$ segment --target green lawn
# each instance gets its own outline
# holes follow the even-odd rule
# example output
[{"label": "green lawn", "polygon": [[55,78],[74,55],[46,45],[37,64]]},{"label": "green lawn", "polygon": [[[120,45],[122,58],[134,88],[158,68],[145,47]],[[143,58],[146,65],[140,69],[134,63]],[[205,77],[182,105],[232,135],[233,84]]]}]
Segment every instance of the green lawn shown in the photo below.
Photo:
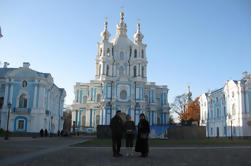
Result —
[{"label": "green lawn", "polygon": [[[150,147],[161,147],[166,146],[164,147],[181,146],[241,146],[250,145],[251,147],[251,139],[236,139],[232,140],[226,139],[213,139],[193,140],[166,140],[152,139],[154,140],[149,140],[149,143]],[[112,139],[91,139],[91,140],[73,145],[73,146],[78,147],[110,147],[112,143],[111,140]],[[125,146],[125,141],[123,138],[122,142],[122,146]]]}]

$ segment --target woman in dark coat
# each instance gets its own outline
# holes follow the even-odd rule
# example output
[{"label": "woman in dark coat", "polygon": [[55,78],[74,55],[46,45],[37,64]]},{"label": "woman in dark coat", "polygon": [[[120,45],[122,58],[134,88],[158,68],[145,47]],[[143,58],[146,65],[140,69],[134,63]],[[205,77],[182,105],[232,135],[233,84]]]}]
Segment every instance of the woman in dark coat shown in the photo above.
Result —
[{"label": "woman in dark coat", "polygon": [[148,142],[148,138],[150,131],[149,123],[148,122],[145,118],[145,116],[142,112],[142,114],[140,114],[140,122],[138,124],[138,133],[136,143],[135,151],[137,152],[141,152],[141,157],[146,157],[148,156],[149,148]]}]

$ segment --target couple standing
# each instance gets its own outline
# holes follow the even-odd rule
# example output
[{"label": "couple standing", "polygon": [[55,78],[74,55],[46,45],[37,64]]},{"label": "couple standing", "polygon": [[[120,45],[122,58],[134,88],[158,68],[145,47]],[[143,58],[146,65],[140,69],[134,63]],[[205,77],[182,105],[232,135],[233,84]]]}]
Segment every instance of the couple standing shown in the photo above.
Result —
[{"label": "couple standing", "polygon": [[[121,118],[121,112],[119,109],[111,120],[110,125],[112,132],[112,141],[113,155],[114,157],[118,157],[122,156],[120,152],[121,142],[122,137],[125,131],[126,137],[127,157],[129,154],[133,155],[133,142],[136,130],[135,125],[135,124],[131,119],[130,115],[126,115],[126,121],[124,124]],[[136,142],[135,151],[137,152],[141,152],[141,157],[147,157],[149,152],[148,137],[150,130],[149,124],[147,120],[146,121],[145,116],[142,112],[142,114],[140,114],[140,121],[138,124],[138,132]]]}]

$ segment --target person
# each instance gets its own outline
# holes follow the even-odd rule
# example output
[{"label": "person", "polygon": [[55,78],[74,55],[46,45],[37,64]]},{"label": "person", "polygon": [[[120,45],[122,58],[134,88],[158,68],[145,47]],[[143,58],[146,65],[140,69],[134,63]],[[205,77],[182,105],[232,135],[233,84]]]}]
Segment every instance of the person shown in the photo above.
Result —
[{"label": "person", "polygon": [[130,156],[129,155],[133,156],[133,142],[136,130],[135,124],[134,121],[131,121],[131,116],[129,115],[126,116],[126,121],[124,125],[124,127],[126,134],[125,132],[126,136],[125,134],[126,140],[126,147],[127,149],[126,156]]},{"label": "person", "polygon": [[145,116],[142,112],[142,114],[140,114],[140,122],[138,124],[138,133],[136,143],[135,151],[137,152],[141,152],[141,157],[146,157],[148,156],[149,148],[148,142],[148,138],[150,131],[149,123],[148,122],[145,118]]},{"label": "person", "polygon": [[116,113],[116,115],[112,118],[110,122],[110,126],[112,133],[112,142],[113,156],[115,157],[119,157],[123,155],[120,153],[121,141],[123,134],[123,122],[120,116],[121,112],[119,109]]},{"label": "person", "polygon": [[45,137],[49,136],[48,135],[48,132],[46,128],[45,130]]},{"label": "person", "polygon": [[40,131],[40,137],[43,137],[44,136],[44,132],[42,128]]}]

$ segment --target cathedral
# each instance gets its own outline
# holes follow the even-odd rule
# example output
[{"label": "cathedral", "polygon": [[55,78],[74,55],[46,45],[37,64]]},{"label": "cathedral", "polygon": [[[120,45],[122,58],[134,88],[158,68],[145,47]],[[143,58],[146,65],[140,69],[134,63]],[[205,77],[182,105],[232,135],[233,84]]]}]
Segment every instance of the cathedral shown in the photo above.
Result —
[{"label": "cathedral", "polygon": [[157,85],[153,82],[147,82],[147,67],[146,44],[142,43],[144,36],[141,32],[139,22],[137,25],[137,30],[133,37],[134,41],[130,40],[127,35],[127,25],[124,20],[124,13],[120,12],[120,22],[117,24],[115,37],[111,40],[109,40],[110,34],[107,27],[108,23],[104,22],[104,30],[100,33],[101,40],[98,44],[98,49],[96,57],[96,69],[95,80],[91,80],[90,83],[76,83],[74,90],[75,98],[72,105],[72,123],[78,131],[87,132],[91,132],[95,131],[97,125],[110,125],[110,120],[115,114],[117,110],[121,110],[125,114],[129,114],[137,125],[139,121],[139,116],[141,113],[145,114],[151,126],[156,125],[167,125],[169,117],[168,90],[169,90],[166,85],[161,86]]}]

